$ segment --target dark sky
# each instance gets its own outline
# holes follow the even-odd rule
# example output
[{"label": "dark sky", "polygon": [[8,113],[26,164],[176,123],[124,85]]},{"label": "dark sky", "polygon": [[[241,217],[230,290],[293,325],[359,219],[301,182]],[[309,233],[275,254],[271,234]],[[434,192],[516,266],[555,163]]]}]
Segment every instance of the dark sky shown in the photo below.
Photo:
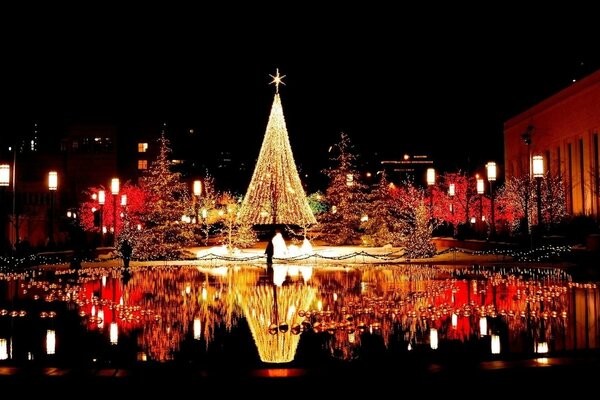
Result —
[{"label": "dark sky", "polygon": [[406,152],[430,154],[449,168],[474,168],[488,160],[502,158],[502,125],[505,120],[600,67],[599,30],[585,24],[552,32],[561,20],[526,17],[513,22],[483,14],[478,20],[466,16],[446,18],[442,9],[435,16],[398,11],[355,9],[351,16],[339,15],[334,9],[322,16],[284,11],[266,16],[259,22],[241,9],[236,17],[216,18],[205,12],[188,12],[186,17],[160,17],[160,10],[151,16],[128,12],[124,15],[86,13],[80,17],[29,20],[27,26],[4,27],[3,59],[4,77],[0,94],[4,99],[4,136],[27,128],[38,121],[42,135],[56,134],[51,127],[73,122],[129,122],[165,121],[172,127],[193,128],[210,149],[233,149],[251,159],[257,157],[275,89],[268,84],[277,66],[287,77],[280,91],[295,157],[301,168],[321,168],[329,146],[337,140],[342,130],[352,138],[358,154],[398,158]]}]

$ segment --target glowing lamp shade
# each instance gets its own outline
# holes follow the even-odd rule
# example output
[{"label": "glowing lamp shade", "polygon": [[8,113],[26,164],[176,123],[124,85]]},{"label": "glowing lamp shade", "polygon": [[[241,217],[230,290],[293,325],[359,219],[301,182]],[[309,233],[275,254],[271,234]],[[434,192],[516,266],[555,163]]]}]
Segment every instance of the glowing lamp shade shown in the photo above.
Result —
[{"label": "glowing lamp shade", "polygon": [[549,352],[548,343],[545,341],[539,341],[541,342],[536,342],[534,348],[535,353],[541,354],[545,354]]},{"label": "glowing lamp shade", "polygon": [[196,340],[200,340],[201,338],[201,321],[199,318],[195,318],[193,322],[193,338]]},{"label": "glowing lamp shade", "polygon": [[485,336],[487,333],[487,318],[485,317],[480,317],[479,323],[480,333],[481,336]]},{"label": "glowing lamp shade", "polygon": [[48,173],[48,189],[51,191],[56,191],[58,186],[58,178],[57,173],[56,171],[52,171]]},{"label": "glowing lamp shade", "polygon": [[55,354],[56,344],[56,340],[55,331],[53,330],[47,330],[46,341],[46,353],[50,355],[51,355]]},{"label": "glowing lamp shade", "polygon": [[113,345],[117,345],[118,343],[118,338],[119,334],[118,330],[118,326],[116,322],[111,322],[110,326],[109,335],[109,339],[111,344]]},{"label": "glowing lamp shade", "polygon": [[430,186],[435,184],[435,169],[433,168],[428,168],[426,172],[426,179],[427,185],[429,185]]},{"label": "glowing lamp shade", "polygon": [[0,338],[0,360],[7,360],[8,358],[8,343],[7,339],[4,338]]},{"label": "glowing lamp shade", "polygon": [[448,195],[450,196],[454,196],[455,194],[455,184],[453,183],[452,182],[449,186],[448,191]]},{"label": "glowing lamp shade", "polygon": [[438,332],[436,328],[431,328],[430,331],[430,345],[431,349],[435,350],[438,349]]},{"label": "glowing lamp shade", "polygon": [[479,194],[483,194],[484,192],[484,181],[482,178],[478,178],[477,181],[477,193]]},{"label": "glowing lamp shade", "polygon": [[195,180],[193,183],[193,194],[196,196],[200,196],[202,191],[202,184],[201,180]]},{"label": "glowing lamp shade", "polygon": [[100,190],[98,193],[98,202],[100,205],[104,205],[105,203],[105,199],[106,199],[105,195],[105,191],[104,190]]},{"label": "glowing lamp shade", "polygon": [[120,186],[120,182],[118,178],[113,178],[111,181],[111,192],[113,195],[117,195],[119,192]]},{"label": "glowing lamp shade", "polygon": [[500,339],[499,335],[492,334],[491,337],[491,353],[494,354],[500,354]]},{"label": "glowing lamp shade", "polygon": [[0,164],[0,186],[1,186],[5,187],[9,185],[10,181],[10,165],[6,164],[2,164],[1,166]]},{"label": "glowing lamp shade", "polygon": [[122,195],[121,196],[121,206],[126,206],[127,204],[127,196],[128,195],[124,194]]},{"label": "glowing lamp shade", "polygon": [[533,175],[535,178],[539,178],[543,177],[544,173],[544,163],[543,156],[537,155],[532,157],[533,165]]},{"label": "glowing lamp shade", "polygon": [[486,164],[487,172],[487,177],[488,181],[495,181],[497,177],[497,170],[496,163],[494,162],[489,162]]}]

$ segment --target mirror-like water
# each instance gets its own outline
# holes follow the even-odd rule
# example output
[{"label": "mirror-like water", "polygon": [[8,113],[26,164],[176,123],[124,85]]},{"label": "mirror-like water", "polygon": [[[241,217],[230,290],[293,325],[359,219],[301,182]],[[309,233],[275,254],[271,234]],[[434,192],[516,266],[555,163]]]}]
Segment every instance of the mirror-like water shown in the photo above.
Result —
[{"label": "mirror-like water", "polygon": [[200,368],[220,367],[230,365],[251,369],[273,364],[306,368],[335,364],[436,361],[457,357],[473,361],[515,359],[600,347],[600,297],[595,283],[574,281],[561,269],[501,268],[470,268],[423,266],[376,266],[352,267],[276,264],[271,268],[259,265],[208,267],[135,267],[125,274],[121,269],[95,268],[78,271],[44,270],[0,275],[0,364],[105,365],[129,366],[145,363],[181,363]]}]

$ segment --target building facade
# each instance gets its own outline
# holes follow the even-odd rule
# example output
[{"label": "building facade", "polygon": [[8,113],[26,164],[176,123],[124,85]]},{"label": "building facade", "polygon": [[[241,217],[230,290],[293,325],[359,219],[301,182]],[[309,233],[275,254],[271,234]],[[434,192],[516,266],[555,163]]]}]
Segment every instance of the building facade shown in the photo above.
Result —
[{"label": "building facade", "polygon": [[586,215],[598,218],[600,214],[599,144],[600,124],[600,69],[509,120],[504,123],[504,152],[506,177],[531,175],[532,157],[538,155],[543,157],[545,170],[550,174],[561,177],[565,185],[567,212],[572,215]]}]

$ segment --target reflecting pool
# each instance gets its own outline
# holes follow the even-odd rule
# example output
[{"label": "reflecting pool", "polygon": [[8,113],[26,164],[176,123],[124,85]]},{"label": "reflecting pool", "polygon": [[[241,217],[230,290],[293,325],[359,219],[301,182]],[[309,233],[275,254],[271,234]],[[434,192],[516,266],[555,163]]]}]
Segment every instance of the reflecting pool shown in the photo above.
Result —
[{"label": "reflecting pool", "polygon": [[308,368],[332,364],[379,363],[431,362],[456,357],[471,361],[520,359],[587,349],[598,349],[600,340],[600,299],[596,282],[575,282],[564,270],[551,268],[421,266],[417,265],[319,266],[283,264],[257,265],[238,266],[152,266],[132,267],[127,271],[117,268],[87,268],[80,270],[45,269],[0,274],[0,364],[16,364],[125,366],[174,363],[199,368],[234,366],[241,368],[260,368],[266,365]]}]

